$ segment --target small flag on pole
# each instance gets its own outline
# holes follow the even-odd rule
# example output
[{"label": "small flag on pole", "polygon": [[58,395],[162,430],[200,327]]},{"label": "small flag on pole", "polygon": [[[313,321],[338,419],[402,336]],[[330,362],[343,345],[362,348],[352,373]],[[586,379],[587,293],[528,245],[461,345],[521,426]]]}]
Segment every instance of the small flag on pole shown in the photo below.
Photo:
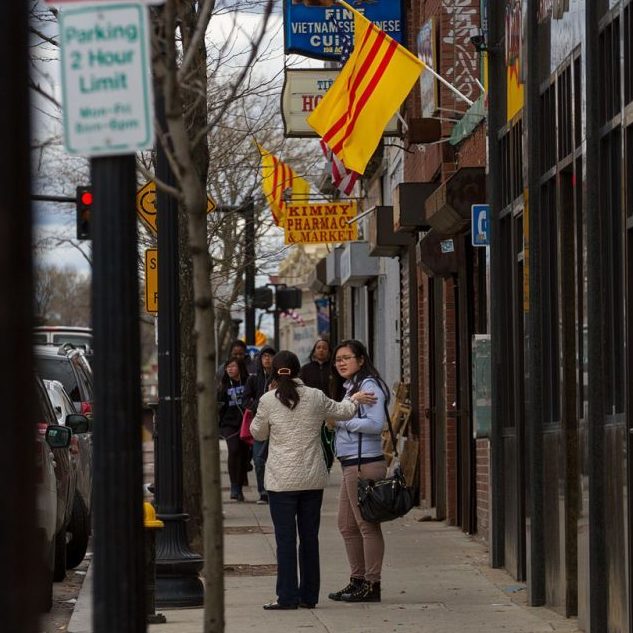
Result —
[{"label": "small flag on pole", "polygon": [[360,176],[358,173],[347,169],[342,162],[329,148],[325,142],[321,139],[320,144],[322,150],[331,167],[331,176],[333,185],[343,194],[349,196],[352,192],[357,181]]},{"label": "small flag on pole", "polygon": [[306,203],[310,193],[310,184],[303,178],[297,175],[292,168],[258,144],[261,157],[262,183],[262,189],[273,215],[273,220],[277,226],[284,226],[286,210],[286,200]]},{"label": "small flag on pole", "polygon": [[425,67],[424,63],[351,7],[345,4],[354,12],[355,31],[353,52],[336,80],[307,120],[309,124],[340,159],[347,169],[363,174],[368,162],[379,143],[387,123],[398,110]]}]

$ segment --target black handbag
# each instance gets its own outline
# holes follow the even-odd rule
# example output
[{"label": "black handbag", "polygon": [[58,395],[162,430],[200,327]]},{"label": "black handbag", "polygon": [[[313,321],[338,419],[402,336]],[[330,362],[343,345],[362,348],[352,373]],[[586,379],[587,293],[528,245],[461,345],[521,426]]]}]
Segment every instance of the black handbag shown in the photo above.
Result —
[{"label": "black handbag", "polygon": [[[412,508],[414,504],[414,491],[407,483],[399,467],[394,470],[394,475],[377,481],[360,478],[362,434],[359,433],[358,472],[358,505],[362,516],[365,521],[376,523],[393,520],[407,514]],[[388,412],[385,407],[390,435],[393,444],[394,458],[398,458],[397,444]]]}]

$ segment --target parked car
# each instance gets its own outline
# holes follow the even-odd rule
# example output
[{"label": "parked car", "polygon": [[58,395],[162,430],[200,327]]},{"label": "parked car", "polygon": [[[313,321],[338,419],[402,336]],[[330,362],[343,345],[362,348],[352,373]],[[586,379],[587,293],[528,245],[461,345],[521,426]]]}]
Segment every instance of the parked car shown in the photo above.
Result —
[{"label": "parked car", "polygon": [[56,416],[58,424],[70,427],[73,433],[70,446],[71,461],[76,477],[76,493],[74,498],[71,518],[67,528],[66,565],[70,569],[74,568],[82,562],[87,549],[90,533],[91,492],[92,486],[92,436],[90,422],[87,417],[77,414],[75,406],[59,381],[53,380],[45,380],[44,382]]},{"label": "parked car", "polygon": [[71,343],[75,348],[80,348],[89,356],[93,353],[92,340],[92,329],[86,327],[64,326],[39,326],[34,328],[34,343],[38,345],[50,345],[58,347],[65,343]]},{"label": "parked car", "polygon": [[88,416],[92,414],[93,390],[94,392],[92,370],[83,352],[69,344],[65,344],[59,347],[40,345],[34,345],[34,354],[37,367],[42,378],[61,382],[76,408],[76,412]]},{"label": "parked car", "polygon": [[[50,610],[52,598],[52,582],[65,574],[65,561],[57,556],[57,543],[63,539],[65,545],[65,526],[70,514],[70,499],[74,491],[74,483],[69,451],[72,432],[69,428],[58,424],[41,378],[35,375],[35,386],[37,414],[34,424],[35,428],[36,474],[36,521],[38,537],[38,546],[43,592],[40,600],[43,610]],[[61,568],[63,563],[63,575]]]}]

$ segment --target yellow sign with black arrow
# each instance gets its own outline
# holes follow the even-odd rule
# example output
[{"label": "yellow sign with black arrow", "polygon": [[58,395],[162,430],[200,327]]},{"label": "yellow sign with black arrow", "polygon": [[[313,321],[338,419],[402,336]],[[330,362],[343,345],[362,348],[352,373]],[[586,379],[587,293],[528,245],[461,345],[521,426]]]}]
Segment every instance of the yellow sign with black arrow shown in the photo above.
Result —
[{"label": "yellow sign with black arrow", "polygon": [[[137,214],[151,232],[157,234],[156,190],[156,183],[153,181],[149,181],[136,193],[136,204]],[[212,213],[216,208],[216,202],[209,196],[207,196],[207,213]]]}]

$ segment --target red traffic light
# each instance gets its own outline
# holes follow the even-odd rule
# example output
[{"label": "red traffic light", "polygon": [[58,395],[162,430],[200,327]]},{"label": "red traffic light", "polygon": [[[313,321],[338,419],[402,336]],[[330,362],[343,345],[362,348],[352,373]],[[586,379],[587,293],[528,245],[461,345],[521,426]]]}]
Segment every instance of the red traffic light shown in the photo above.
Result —
[{"label": "red traffic light", "polygon": [[80,200],[82,204],[88,206],[92,204],[93,202],[93,195],[91,191],[83,191],[80,196]]}]

